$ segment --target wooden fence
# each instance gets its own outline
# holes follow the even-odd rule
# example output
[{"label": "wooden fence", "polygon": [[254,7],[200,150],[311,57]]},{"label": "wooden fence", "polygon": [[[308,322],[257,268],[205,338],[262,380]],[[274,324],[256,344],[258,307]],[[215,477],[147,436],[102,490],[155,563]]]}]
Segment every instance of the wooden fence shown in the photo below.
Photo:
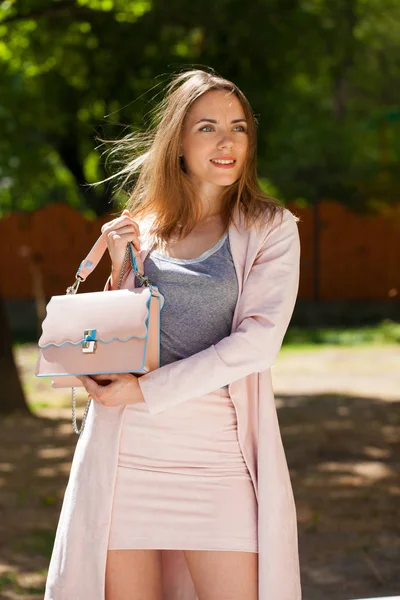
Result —
[{"label": "wooden fence", "polygon": [[[400,298],[400,205],[396,206],[379,216],[369,216],[355,213],[334,202],[322,201],[319,206],[318,228],[313,208],[300,209],[294,206],[288,206],[300,219],[299,226],[302,247],[300,291],[299,298],[306,299],[317,297],[321,300],[380,300],[392,298],[396,303]],[[101,225],[112,217],[108,216],[94,220],[86,220],[80,213],[69,207],[61,204],[54,204],[32,213],[14,213],[0,220],[0,290],[5,299],[27,299],[39,296],[41,287],[46,297],[65,293],[65,288],[73,282],[77,268],[98,236]],[[91,291],[102,288],[111,266],[108,255],[85,284],[84,291]]]}]

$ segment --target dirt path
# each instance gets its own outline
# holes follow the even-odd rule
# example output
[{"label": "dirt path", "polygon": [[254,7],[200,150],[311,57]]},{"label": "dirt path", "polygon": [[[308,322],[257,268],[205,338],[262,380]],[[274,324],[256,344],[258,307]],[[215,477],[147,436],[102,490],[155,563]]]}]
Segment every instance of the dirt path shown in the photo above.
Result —
[{"label": "dirt path", "polygon": [[[324,348],[297,352],[283,350],[274,369],[274,382],[279,419],[292,479],[298,513],[303,592],[303,600],[343,600],[400,594],[400,478],[400,348]],[[43,588],[56,525],[77,436],[71,433],[69,399],[62,393],[55,394],[31,375],[36,349],[26,347],[17,350],[17,357],[27,394],[36,407],[37,419],[8,418],[0,421],[0,600],[22,599],[33,600],[43,596]]]}]

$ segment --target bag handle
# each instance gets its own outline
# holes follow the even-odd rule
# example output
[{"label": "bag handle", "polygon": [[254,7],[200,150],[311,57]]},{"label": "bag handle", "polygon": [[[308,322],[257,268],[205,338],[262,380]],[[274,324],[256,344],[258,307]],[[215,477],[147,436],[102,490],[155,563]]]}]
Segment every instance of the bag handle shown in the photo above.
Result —
[{"label": "bag handle", "polygon": [[[104,234],[102,234],[95,243],[86,257],[81,263],[78,269],[75,277],[75,281],[66,291],[67,294],[74,294],[76,293],[81,282],[84,282],[88,276],[92,273],[99,263],[107,247],[106,239]],[[135,276],[139,279],[140,283],[146,287],[151,285],[147,277],[139,273],[136,258],[134,254],[132,242],[128,242],[123,263],[121,274],[119,280],[119,288],[122,282],[126,267],[126,264],[129,258]]]},{"label": "bag handle", "polygon": [[106,240],[104,235],[102,234],[95,243],[84,260],[80,264],[76,274],[76,279],[80,279],[81,282],[85,281],[88,276],[92,273],[97,266],[104,254],[107,248]]}]

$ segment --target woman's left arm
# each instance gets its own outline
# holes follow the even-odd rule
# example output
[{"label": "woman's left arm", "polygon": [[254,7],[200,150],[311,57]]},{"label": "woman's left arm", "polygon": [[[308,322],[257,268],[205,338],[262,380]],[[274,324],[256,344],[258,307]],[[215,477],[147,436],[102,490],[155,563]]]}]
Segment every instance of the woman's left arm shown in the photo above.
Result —
[{"label": "woman's left arm", "polygon": [[292,315],[298,291],[299,274],[300,243],[296,220],[289,211],[285,209],[282,221],[279,216],[275,219],[244,284],[238,307],[239,325],[235,332],[208,348],[187,358],[168,364],[138,378],[138,382],[150,413],[158,413],[170,407],[192,398],[201,396],[255,372],[260,372],[272,366],[280,349],[286,331]]}]

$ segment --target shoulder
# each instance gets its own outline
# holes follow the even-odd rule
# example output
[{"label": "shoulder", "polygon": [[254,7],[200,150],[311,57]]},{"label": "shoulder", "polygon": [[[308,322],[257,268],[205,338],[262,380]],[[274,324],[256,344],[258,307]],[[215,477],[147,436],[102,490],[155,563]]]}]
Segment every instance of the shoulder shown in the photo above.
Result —
[{"label": "shoulder", "polygon": [[261,263],[266,263],[273,259],[281,257],[284,261],[288,260],[292,264],[299,262],[300,248],[299,236],[297,224],[298,219],[291,211],[279,205],[272,212],[267,205],[262,218],[245,225],[245,217],[242,211],[236,213],[235,226],[232,230],[232,240],[238,249],[238,255],[246,256],[244,260],[249,268],[257,261]]},{"label": "shoulder", "polygon": [[253,239],[258,238],[260,245],[263,245],[269,237],[284,236],[291,232],[298,235],[298,228],[297,223],[299,220],[290,210],[280,205],[270,205],[266,204],[260,210],[259,216],[246,226],[244,226],[245,216],[242,214],[239,220],[243,229],[247,229]]},{"label": "shoulder", "polygon": [[273,232],[277,232],[282,231],[282,233],[286,231],[298,232],[298,228],[297,223],[299,219],[288,209],[283,207],[276,211],[275,215],[271,218],[270,222],[266,227],[266,236]]},{"label": "shoulder", "polygon": [[297,260],[300,253],[300,241],[298,227],[297,223],[299,219],[288,209],[283,207],[276,212],[271,219],[264,225],[262,238],[260,241],[259,246],[261,253],[286,255],[290,255]]}]

